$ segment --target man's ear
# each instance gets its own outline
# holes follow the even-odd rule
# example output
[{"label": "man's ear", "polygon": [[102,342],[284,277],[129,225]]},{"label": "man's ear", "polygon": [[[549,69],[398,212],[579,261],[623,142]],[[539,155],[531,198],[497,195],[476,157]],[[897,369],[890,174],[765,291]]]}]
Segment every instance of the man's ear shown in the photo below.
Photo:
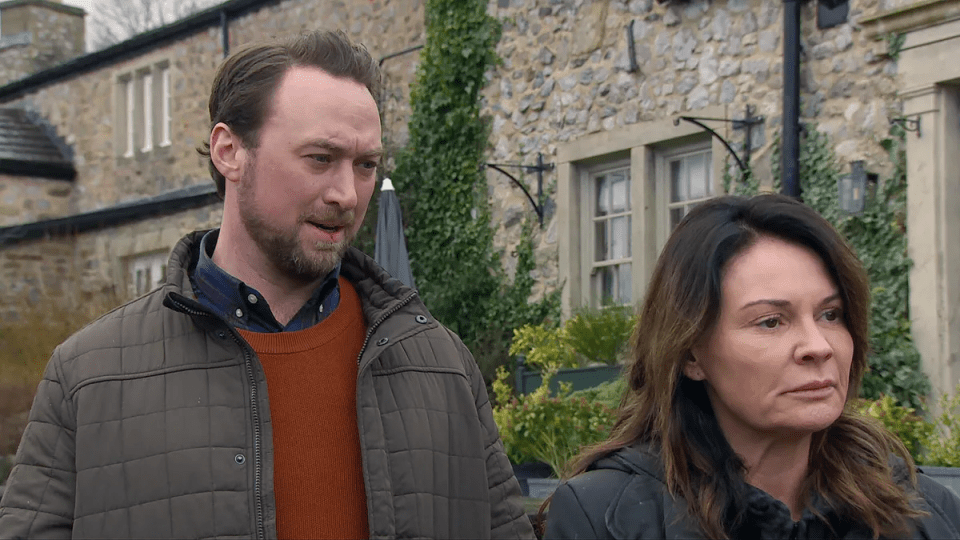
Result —
[{"label": "man's ear", "polygon": [[227,181],[238,182],[242,177],[248,153],[239,137],[225,124],[221,122],[216,124],[211,131],[210,138],[210,156],[214,165]]},{"label": "man's ear", "polygon": [[688,354],[683,364],[682,369],[685,376],[693,380],[702,381],[707,377],[699,361],[703,351],[698,348],[693,348]]}]

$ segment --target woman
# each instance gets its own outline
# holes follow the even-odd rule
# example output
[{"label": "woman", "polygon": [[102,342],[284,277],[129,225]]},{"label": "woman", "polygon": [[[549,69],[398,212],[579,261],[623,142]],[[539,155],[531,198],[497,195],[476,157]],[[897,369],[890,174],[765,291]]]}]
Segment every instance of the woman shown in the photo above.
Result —
[{"label": "woman", "polygon": [[960,499],[916,470],[910,456],[896,437],[846,407],[856,395],[867,364],[869,289],[866,274],[853,252],[831,225],[810,208],[778,194],[752,198],[725,197],[706,202],[694,209],[674,231],[656,265],[634,337],[634,356],[626,374],[630,383],[609,441],[585,452],[576,462],[576,476],[561,485],[550,500],[545,539],[596,538],[960,538]]}]

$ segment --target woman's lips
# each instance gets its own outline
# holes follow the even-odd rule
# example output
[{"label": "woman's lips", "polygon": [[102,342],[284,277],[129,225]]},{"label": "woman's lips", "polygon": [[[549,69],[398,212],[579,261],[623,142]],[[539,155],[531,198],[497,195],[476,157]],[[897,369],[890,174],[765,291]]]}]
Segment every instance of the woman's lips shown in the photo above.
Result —
[{"label": "woman's lips", "polygon": [[832,392],[836,385],[833,381],[824,380],[822,381],[813,381],[788,391],[787,393],[812,396],[818,396],[822,394],[828,394]]}]

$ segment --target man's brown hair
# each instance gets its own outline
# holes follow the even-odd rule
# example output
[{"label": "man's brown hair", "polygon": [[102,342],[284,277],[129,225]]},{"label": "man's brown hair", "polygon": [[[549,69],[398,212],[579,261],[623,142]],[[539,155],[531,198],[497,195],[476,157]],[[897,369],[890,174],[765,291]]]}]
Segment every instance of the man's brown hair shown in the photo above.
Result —
[{"label": "man's brown hair", "polygon": [[[362,84],[369,90],[375,102],[379,103],[381,78],[379,65],[362,45],[352,43],[342,31],[320,30],[302,34],[283,42],[257,43],[246,46],[234,53],[221,64],[213,83],[209,100],[210,129],[222,122],[236,134],[247,149],[256,149],[259,143],[259,131],[268,115],[271,101],[282,78],[289,69],[295,66],[316,67],[333,76],[350,79]],[[197,151],[207,157],[210,172],[220,197],[224,198],[225,178],[211,161],[209,141],[204,141]]]}]

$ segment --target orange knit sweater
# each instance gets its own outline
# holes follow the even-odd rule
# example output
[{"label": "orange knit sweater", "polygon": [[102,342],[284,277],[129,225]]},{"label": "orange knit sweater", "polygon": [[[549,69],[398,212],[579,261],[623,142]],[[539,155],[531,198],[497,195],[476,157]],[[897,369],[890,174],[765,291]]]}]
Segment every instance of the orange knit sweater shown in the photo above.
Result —
[{"label": "orange knit sweater", "polygon": [[329,317],[311,328],[294,332],[270,333],[240,332],[258,354],[266,375],[273,431],[274,479],[278,536],[282,539],[342,539],[365,538],[369,536],[357,419],[356,388],[358,357],[365,337],[366,329],[359,297],[351,284],[341,277],[339,281],[341,294],[340,305]]}]

